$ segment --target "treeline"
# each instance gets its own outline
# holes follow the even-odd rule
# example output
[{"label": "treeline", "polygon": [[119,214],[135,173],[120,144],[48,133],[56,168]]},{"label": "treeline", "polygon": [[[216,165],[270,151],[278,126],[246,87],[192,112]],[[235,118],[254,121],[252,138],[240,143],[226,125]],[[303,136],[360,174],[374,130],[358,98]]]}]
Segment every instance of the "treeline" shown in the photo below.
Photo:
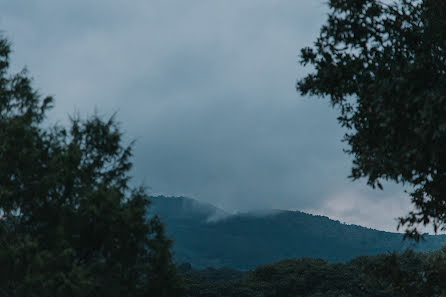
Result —
[{"label": "treeline", "polygon": [[187,289],[187,297],[290,297],[300,296],[307,297],[394,297],[445,296],[446,290],[446,247],[438,251],[426,253],[417,253],[409,250],[403,253],[391,253],[374,256],[360,256],[346,263],[329,263],[321,259],[305,258],[284,260],[276,263],[260,266],[248,272],[243,272],[228,268],[195,270],[188,264],[179,265],[179,270],[183,275]]}]

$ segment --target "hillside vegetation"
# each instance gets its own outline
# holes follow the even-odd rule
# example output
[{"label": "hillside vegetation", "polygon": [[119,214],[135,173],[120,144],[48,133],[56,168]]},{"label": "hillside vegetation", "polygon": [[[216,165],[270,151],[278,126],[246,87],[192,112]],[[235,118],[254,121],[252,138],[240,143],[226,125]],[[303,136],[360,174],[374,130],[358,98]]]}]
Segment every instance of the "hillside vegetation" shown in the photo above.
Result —
[{"label": "hillside vegetation", "polygon": [[251,271],[244,273],[227,268],[215,269],[194,270],[190,265],[185,264],[181,265],[180,269],[185,277],[187,289],[186,297],[254,297],[292,297],[296,296],[305,297],[395,297],[443,296],[446,292],[446,249],[428,253],[417,253],[410,251],[372,256],[361,256],[345,263],[329,263],[321,259],[304,258],[283,260],[279,262],[260,266]]},{"label": "hillside vegetation", "polygon": [[159,214],[166,226],[167,234],[174,239],[174,249],[176,262],[190,262],[195,268],[218,267],[225,266],[240,269],[250,269],[263,264],[275,262],[288,258],[301,257],[321,258],[329,262],[344,262],[362,255],[375,255],[381,253],[397,251],[401,252],[409,248],[419,251],[428,251],[437,250],[446,244],[446,236],[441,235],[433,236],[426,235],[426,240],[417,243],[404,239],[402,234],[380,231],[355,225],[349,225],[321,216],[317,216],[297,211],[284,211],[256,212],[231,215],[209,204],[203,204],[190,198],[157,196],[152,198],[152,204],[151,211]]}]

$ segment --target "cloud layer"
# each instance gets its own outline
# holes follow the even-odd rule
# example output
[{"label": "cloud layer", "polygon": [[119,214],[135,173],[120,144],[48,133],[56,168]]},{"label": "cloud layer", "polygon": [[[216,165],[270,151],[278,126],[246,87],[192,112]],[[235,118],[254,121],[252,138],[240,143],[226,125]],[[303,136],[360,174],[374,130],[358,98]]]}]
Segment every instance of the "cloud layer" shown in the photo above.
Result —
[{"label": "cloud layer", "polygon": [[360,183],[354,184],[347,179],[351,160],[342,151],[343,145],[340,141],[343,134],[336,121],[336,113],[325,100],[314,98],[301,98],[294,89],[296,80],[308,71],[298,65],[298,50],[314,41],[325,18],[324,1],[299,0],[269,1],[265,0],[189,1],[151,0],[111,1],[107,0],[64,2],[53,0],[35,2],[5,1],[0,5],[0,27],[12,41],[14,49],[14,68],[28,67],[42,93],[55,95],[56,107],[51,114],[51,119],[63,122],[72,112],[91,113],[96,107],[102,114],[109,115],[116,111],[128,138],[136,138],[134,175],[137,182],[145,182],[154,193],[183,194],[212,203],[231,212],[265,208],[302,209],[324,214],[355,223],[395,231],[394,217],[404,214],[409,206],[400,188],[390,185],[385,192],[373,192]]}]

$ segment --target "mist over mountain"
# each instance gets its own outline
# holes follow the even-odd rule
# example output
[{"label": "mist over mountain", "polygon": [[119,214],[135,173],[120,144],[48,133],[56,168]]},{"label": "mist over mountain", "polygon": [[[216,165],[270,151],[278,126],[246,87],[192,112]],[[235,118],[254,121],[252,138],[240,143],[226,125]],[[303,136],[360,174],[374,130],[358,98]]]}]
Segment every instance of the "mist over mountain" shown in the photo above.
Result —
[{"label": "mist over mountain", "polygon": [[152,198],[152,204],[149,210],[149,215],[158,214],[166,225],[167,234],[174,240],[175,261],[180,262],[187,262],[198,268],[213,267],[228,267],[240,269],[250,269],[263,264],[275,262],[287,258],[297,258],[304,257],[321,258],[330,262],[343,262],[360,255],[372,255],[395,251],[403,251],[409,248],[418,251],[429,251],[441,248],[446,242],[446,235],[426,235],[425,240],[418,243],[407,240],[403,241],[403,235],[398,233],[385,232],[355,225],[345,224],[327,217],[308,214],[298,211],[285,211],[281,210],[259,211],[236,214],[230,214],[210,204],[201,203],[191,198],[156,196]]}]

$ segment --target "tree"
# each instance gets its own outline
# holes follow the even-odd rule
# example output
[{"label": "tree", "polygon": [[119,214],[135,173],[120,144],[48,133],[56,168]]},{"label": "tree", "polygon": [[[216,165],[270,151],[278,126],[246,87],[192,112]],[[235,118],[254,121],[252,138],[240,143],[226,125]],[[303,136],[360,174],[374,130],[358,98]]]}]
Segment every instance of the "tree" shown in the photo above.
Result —
[{"label": "tree", "polygon": [[31,87],[31,80],[25,71],[12,75],[8,73],[10,46],[5,38],[0,39],[0,296],[178,296],[181,291],[181,284],[171,260],[170,241],[165,237],[162,224],[157,217],[146,218],[146,209],[150,203],[144,187],[134,188],[130,186],[128,172],[132,165],[130,160],[132,144],[124,147],[119,126],[113,117],[106,121],[95,115],[84,120],[79,116],[72,117],[69,129],[59,125],[49,126],[43,123],[54,99],[50,97],[43,98]]},{"label": "tree", "polygon": [[339,123],[348,129],[344,139],[349,145],[347,152],[354,156],[351,176],[354,180],[366,177],[370,186],[382,188],[382,180],[388,180],[407,185],[413,189],[410,194],[415,209],[400,219],[397,227],[406,227],[406,235],[419,239],[417,225],[433,223],[435,231],[446,229],[446,36],[446,2],[431,0],[398,0],[390,4],[375,0],[329,0],[328,4],[330,9],[327,22],[322,27],[314,46],[301,49],[301,65],[313,65],[315,71],[298,81],[297,88],[303,96],[307,94],[330,98],[333,107],[339,108]]}]

